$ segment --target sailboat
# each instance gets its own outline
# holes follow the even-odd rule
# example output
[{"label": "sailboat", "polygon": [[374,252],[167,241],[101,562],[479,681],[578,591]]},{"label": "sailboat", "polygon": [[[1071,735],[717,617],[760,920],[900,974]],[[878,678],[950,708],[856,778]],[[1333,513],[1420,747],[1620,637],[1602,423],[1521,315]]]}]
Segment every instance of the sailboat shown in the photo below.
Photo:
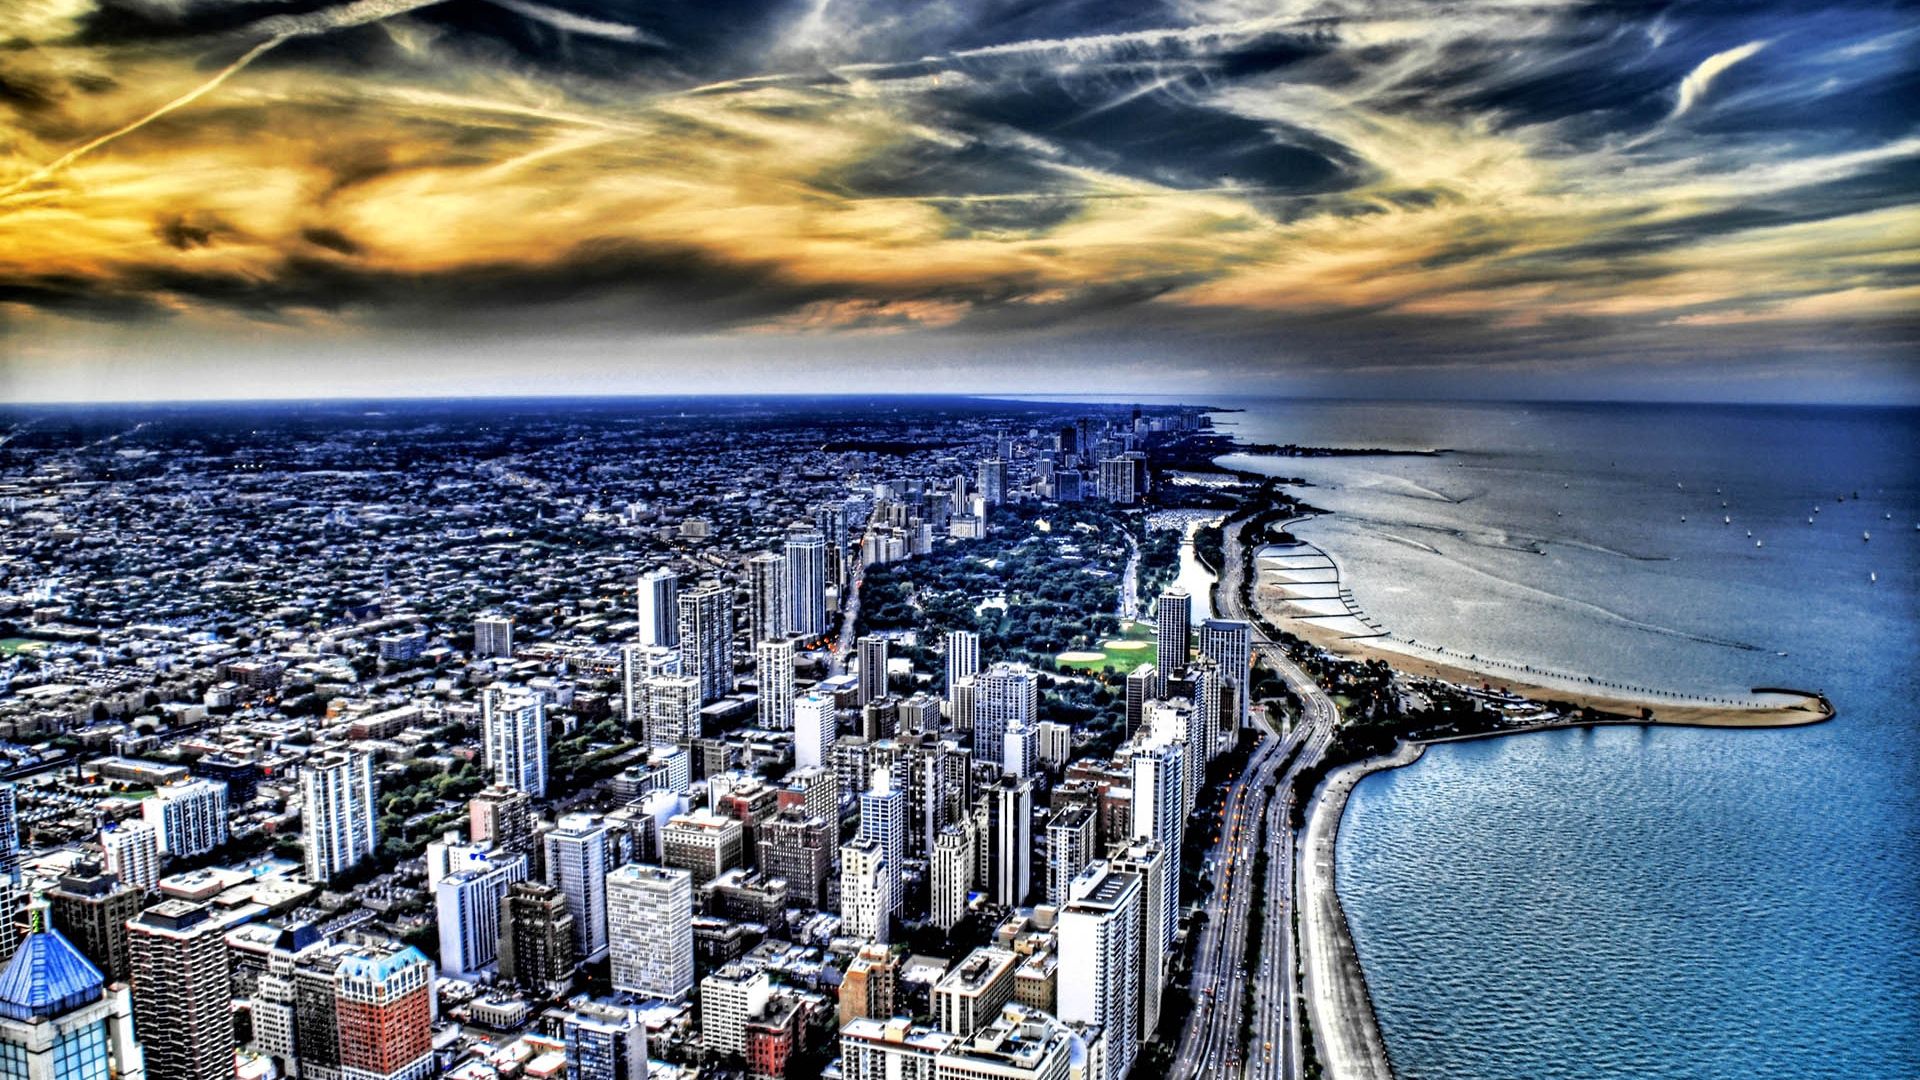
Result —
[{"label": "sailboat", "polygon": [[1870,541],[1871,539],[1871,535],[1869,531],[1863,531],[1863,542]]},{"label": "sailboat", "polygon": [[1756,540],[1755,548],[1760,548],[1764,547],[1764,542],[1761,540]]}]

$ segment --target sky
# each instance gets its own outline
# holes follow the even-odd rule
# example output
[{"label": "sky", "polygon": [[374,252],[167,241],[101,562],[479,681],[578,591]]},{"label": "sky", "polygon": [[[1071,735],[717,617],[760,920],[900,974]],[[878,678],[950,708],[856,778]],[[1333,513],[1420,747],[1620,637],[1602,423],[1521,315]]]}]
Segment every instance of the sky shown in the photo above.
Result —
[{"label": "sky", "polygon": [[786,0],[5,0],[0,5],[0,401],[726,392],[1067,392],[1920,402],[1920,12],[1890,3],[1592,3],[1489,0]]}]

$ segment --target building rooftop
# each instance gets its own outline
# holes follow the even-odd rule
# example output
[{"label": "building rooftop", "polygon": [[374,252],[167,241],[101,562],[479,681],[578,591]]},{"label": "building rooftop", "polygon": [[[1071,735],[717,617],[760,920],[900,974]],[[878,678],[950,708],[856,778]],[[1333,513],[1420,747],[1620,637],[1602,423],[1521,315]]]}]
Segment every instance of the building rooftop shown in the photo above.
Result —
[{"label": "building rooftop", "polygon": [[100,999],[105,980],[101,972],[57,931],[47,930],[29,934],[0,974],[0,1015],[22,1021],[55,1016]]}]

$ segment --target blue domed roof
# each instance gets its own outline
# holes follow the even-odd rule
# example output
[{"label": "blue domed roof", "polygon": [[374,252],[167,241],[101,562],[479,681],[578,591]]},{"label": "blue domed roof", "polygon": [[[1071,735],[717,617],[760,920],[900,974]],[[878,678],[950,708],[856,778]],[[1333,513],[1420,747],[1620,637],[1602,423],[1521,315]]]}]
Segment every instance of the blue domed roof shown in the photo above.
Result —
[{"label": "blue domed roof", "polygon": [[47,930],[27,935],[18,950],[0,973],[0,1014],[18,1020],[56,1016],[101,998],[105,981],[100,971],[57,931]]}]

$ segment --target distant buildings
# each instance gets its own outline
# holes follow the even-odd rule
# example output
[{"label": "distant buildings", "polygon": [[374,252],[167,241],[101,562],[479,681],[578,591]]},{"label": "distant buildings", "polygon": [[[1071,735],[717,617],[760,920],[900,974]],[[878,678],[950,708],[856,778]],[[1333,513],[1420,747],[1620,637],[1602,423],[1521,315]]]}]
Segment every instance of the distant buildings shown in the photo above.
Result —
[{"label": "distant buildings", "polygon": [[513,654],[513,623],[510,618],[495,614],[478,616],[474,623],[474,656],[486,658],[510,658]]}]

